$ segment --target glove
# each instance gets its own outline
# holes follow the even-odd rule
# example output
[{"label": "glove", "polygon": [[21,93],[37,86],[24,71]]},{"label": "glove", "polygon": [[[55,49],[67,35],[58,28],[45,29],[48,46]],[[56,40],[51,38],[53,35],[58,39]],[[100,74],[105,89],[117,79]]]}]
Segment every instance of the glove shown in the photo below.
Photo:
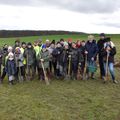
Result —
[{"label": "glove", "polygon": [[44,59],[41,59],[41,62],[44,62]]},{"label": "glove", "polygon": [[94,61],[94,57],[92,57],[91,60]]},{"label": "glove", "polygon": [[71,55],[67,56],[70,58],[71,58]]}]

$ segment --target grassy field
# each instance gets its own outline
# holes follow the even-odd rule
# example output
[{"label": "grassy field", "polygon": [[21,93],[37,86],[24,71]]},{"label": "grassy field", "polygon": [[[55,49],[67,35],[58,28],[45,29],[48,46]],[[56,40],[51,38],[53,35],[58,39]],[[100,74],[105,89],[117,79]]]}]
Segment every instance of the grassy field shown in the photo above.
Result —
[{"label": "grassy field", "polygon": [[[103,84],[99,77],[98,72],[96,75],[96,79],[94,80],[83,81],[79,80],[74,81],[66,80],[52,80],[50,86],[46,86],[44,82],[40,82],[40,81],[36,79],[32,81],[29,82],[19,83],[13,86],[9,86],[7,82],[7,77],[5,80],[3,85],[0,85],[0,120],[120,120],[120,83],[116,85],[116,84],[111,83],[113,82],[109,80],[107,84]],[[66,38],[64,39],[72,38],[75,40],[79,39],[83,40],[87,40],[87,35],[62,35],[64,36],[59,35],[57,36],[46,36],[38,37],[40,36],[32,37],[25,37],[21,38],[21,41],[26,41],[26,42],[30,41],[32,42],[38,38],[42,38],[43,40],[47,39],[54,40],[52,39],[58,40],[61,38]],[[120,35],[110,35],[116,45],[118,51],[117,58],[118,60],[120,56],[119,48],[120,50],[120,45],[119,41]],[[0,38],[0,46],[2,46],[6,43],[11,45],[15,44],[14,43],[15,38]],[[119,72],[120,70],[119,68],[116,68],[116,76],[118,81],[120,82]],[[98,39],[98,37],[96,34],[96,39]]]}]

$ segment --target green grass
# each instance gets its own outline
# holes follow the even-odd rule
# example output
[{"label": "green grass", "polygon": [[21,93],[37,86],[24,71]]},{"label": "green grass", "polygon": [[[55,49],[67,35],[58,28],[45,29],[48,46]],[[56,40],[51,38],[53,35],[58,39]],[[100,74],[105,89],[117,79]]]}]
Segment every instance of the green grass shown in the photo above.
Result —
[{"label": "green grass", "polygon": [[[46,86],[44,82],[41,82],[36,79],[32,81],[29,82],[19,83],[13,86],[9,86],[6,78],[3,85],[0,85],[0,120],[120,120],[120,84],[114,85],[111,80],[110,82],[109,80],[107,84],[103,84],[99,77],[98,72],[96,75],[96,79],[94,80],[85,81],[77,80],[79,81],[57,80],[52,80],[50,85]],[[87,39],[87,35],[72,35],[74,36],[66,35],[61,36],[57,35],[59,36],[42,36],[43,41],[48,38],[48,39],[52,40],[53,39],[58,40],[61,38],[72,38],[75,40],[80,39],[85,40]],[[13,45],[15,38],[0,38],[0,40],[1,46],[6,43],[12,45]],[[32,42],[41,37],[38,36],[34,37],[21,37],[21,41],[26,41],[26,42],[30,41]],[[112,35],[113,41],[115,42],[117,49],[120,49],[119,46],[119,41],[120,35]],[[119,72],[120,70],[119,68],[115,68],[116,77],[119,82],[120,82]],[[117,58],[120,56],[119,52],[118,51]],[[98,36],[96,36],[97,38],[98,40]]]}]

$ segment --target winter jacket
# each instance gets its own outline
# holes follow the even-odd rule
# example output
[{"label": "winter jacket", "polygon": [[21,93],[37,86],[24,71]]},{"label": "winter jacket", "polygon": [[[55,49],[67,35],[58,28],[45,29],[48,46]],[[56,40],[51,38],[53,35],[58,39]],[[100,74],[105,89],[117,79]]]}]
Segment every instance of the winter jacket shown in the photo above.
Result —
[{"label": "winter jacket", "polygon": [[6,64],[6,58],[8,54],[8,50],[4,48],[3,47],[2,54],[2,65],[5,66]]},{"label": "winter jacket", "polygon": [[98,40],[97,44],[98,48],[99,52],[98,50],[100,57],[101,55],[101,53],[104,47],[104,43],[106,42],[106,39],[102,39],[104,40],[101,39],[99,40]]},{"label": "winter jacket", "polygon": [[9,61],[11,60],[7,60],[5,68],[5,70],[8,75],[8,76],[15,75],[17,70],[16,71],[16,67],[15,60]]},{"label": "winter jacket", "polygon": [[16,67],[20,67],[24,66],[23,62],[24,58],[22,53],[18,54],[15,54],[15,57]]},{"label": "winter jacket", "polygon": [[71,60],[72,62],[76,62],[81,63],[83,61],[83,57],[81,53],[81,51],[78,51],[80,50],[76,48],[72,48],[71,50],[70,48],[69,55],[71,55]]},{"label": "winter jacket", "polygon": [[33,50],[33,46],[32,48],[26,48],[23,55],[26,59],[27,61],[28,66],[29,65],[33,65],[36,59],[36,54],[34,48]]},{"label": "winter jacket", "polygon": [[63,47],[59,47],[61,48],[55,48],[52,53],[53,61],[55,61],[60,62],[61,60],[61,55],[63,51]]},{"label": "winter jacket", "polygon": [[[112,48],[111,46],[111,50],[109,52],[108,62],[110,62],[114,63],[114,57],[116,53],[116,47],[114,47]],[[107,55],[106,48],[104,48],[101,52],[102,57],[103,55],[103,61],[106,62],[107,60]]]},{"label": "winter jacket", "polygon": [[40,56],[39,63],[39,67],[42,68],[40,59],[43,59],[44,60],[43,65],[44,63],[44,67],[45,69],[50,67],[49,66],[50,55],[48,50],[44,51],[46,52],[41,51]]},{"label": "winter jacket", "polygon": [[87,41],[86,46],[85,44],[85,49],[88,53],[87,58],[88,61],[91,61],[92,56],[93,57],[95,61],[96,59],[96,57],[98,53],[98,47],[95,40],[94,40],[91,42]]}]

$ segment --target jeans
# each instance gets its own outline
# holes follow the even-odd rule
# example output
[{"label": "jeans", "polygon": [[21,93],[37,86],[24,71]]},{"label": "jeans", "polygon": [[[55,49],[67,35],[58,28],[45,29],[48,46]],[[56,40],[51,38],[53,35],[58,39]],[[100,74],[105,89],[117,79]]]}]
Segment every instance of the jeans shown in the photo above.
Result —
[{"label": "jeans", "polygon": [[[108,62],[108,66],[113,82],[115,79],[114,68],[114,64],[112,62]],[[104,63],[105,75],[106,73],[106,62],[104,62]]]}]

